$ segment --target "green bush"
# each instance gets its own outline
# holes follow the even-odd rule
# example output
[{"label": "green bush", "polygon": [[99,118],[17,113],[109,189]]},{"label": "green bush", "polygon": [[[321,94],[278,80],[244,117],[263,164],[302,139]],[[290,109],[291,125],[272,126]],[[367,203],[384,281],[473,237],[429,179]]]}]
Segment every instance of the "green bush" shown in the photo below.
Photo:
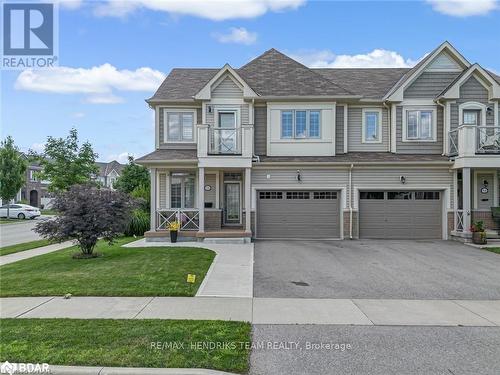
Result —
[{"label": "green bush", "polygon": [[134,210],[130,218],[130,220],[126,230],[124,234],[127,236],[143,236],[145,232],[150,229],[150,216],[148,212],[141,210]]}]

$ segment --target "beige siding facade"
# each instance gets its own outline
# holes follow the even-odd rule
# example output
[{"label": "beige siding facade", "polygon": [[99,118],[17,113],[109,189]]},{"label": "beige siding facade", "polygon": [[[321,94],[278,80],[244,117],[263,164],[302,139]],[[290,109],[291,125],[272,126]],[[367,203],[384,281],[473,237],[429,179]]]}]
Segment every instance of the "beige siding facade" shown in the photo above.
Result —
[{"label": "beige siding facade", "polygon": [[382,117],[381,122],[382,130],[381,134],[382,136],[382,143],[363,143],[362,140],[363,108],[355,107],[357,108],[349,107],[348,112],[348,152],[380,152],[389,151],[389,131],[388,111],[384,108],[378,108],[366,107],[366,109],[376,109],[382,111]]},{"label": "beige siding facade", "polygon": [[422,98],[433,99],[447,87],[452,81],[456,79],[460,72],[423,72],[404,92],[404,99],[413,98]]}]

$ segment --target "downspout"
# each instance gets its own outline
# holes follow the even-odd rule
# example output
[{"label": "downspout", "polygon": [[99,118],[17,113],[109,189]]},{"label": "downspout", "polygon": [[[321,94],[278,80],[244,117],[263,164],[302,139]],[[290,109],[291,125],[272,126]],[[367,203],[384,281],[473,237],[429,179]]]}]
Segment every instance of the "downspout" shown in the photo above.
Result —
[{"label": "downspout", "polygon": [[[252,141],[253,143],[253,151],[255,151],[255,100],[256,99],[252,98],[252,107],[254,112],[252,118],[253,116],[253,136],[254,136]],[[254,161],[258,163],[260,163],[260,156],[255,154],[256,153],[252,152],[252,161]]]},{"label": "downspout", "polygon": [[352,234],[353,227],[352,212],[353,214],[352,203],[352,172],[354,165],[352,164],[350,165],[349,174],[349,237],[352,241],[353,237],[353,232]]},{"label": "downspout", "polygon": [[392,111],[391,107],[387,104],[387,100],[384,100],[382,104],[387,110],[388,114],[389,132],[389,151],[392,151]]},{"label": "downspout", "polygon": [[[447,143],[447,138],[445,138],[449,135],[445,132],[447,131],[446,126],[447,121],[446,120],[446,115],[450,116],[446,112],[446,106],[440,102],[440,99],[435,99],[437,100],[434,100],[436,104],[442,107],[443,109],[443,145]],[[442,156],[446,155],[446,152],[444,146],[443,147],[443,151]]]}]

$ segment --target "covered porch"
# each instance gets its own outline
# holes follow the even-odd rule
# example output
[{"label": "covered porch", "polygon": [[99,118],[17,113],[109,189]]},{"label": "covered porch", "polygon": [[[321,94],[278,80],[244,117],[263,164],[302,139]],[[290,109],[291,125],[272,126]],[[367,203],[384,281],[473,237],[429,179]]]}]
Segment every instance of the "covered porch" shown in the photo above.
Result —
[{"label": "covered porch", "polygon": [[500,238],[500,225],[498,220],[494,218],[491,208],[500,207],[500,169],[496,168],[468,167],[459,168],[454,170],[455,188],[455,193],[454,228],[452,235],[466,239],[471,236],[470,228],[472,223],[476,221],[482,221],[487,232],[488,238]]},{"label": "covered porch", "polygon": [[195,165],[179,165],[150,168],[151,176],[151,217],[150,230],[144,235],[148,241],[163,240],[168,240],[169,236],[168,227],[170,223],[177,221],[180,225],[179,237],[183,240],[202,241],[214,241],[226,239],[239,239],[243,242],[249,242],[251,237],[250,190],[251,168],[208,168]]}]

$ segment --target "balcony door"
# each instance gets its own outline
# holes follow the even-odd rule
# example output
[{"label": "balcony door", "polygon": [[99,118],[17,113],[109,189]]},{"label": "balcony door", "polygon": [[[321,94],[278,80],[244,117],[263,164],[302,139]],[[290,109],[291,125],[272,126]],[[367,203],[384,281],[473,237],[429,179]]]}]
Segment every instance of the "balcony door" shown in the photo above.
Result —
[{"label": "balcony door", "polygon": [[218,117],[216,135],[215,139],[216,143],[216,148],[219,153],[226,154],[232,154],[237,153],[237,131],[238,133],[237,124],[237,111],[218,111]]},{"label": "balcony door", "polygon": [[466,125],[474,125],[478,126],[480,125],[480,121],[481,115],[480,117],[481,111],[479,110],[468,110],[464,109],[463,112],[463,124]]}]

